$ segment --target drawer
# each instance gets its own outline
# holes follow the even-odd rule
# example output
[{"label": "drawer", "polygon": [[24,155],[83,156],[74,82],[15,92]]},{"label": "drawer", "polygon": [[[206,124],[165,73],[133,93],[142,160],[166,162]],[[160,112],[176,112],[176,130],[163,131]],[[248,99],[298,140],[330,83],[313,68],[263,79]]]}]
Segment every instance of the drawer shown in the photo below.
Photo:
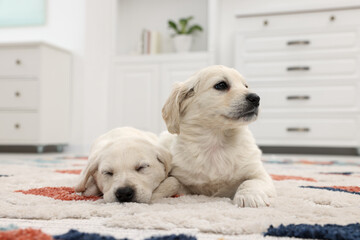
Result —
[{"label": "drawer", "polygon": [[0,109],[22,109],[33,110],[37,109],[38,103],[38,94],[39,96],[38,81],[18,80],[12,80],[6,81],[4,80],[0,81]]},{"label": "drawer", "polygon": [[350,141],[356,139],[357,125],[357,121],[354,119],[312,119],[259,119],[258,121],[251,125],[251,129],[255,137],[260,140],[271,140],[275,141],[280,140],[293,141],[291,140],[306,141]]},{"label": "drawer", "polygon": [[304,108],[339,108],[343,107],[346,108],[357,107],[357,88],[351,84],[347,86],[335,86],[301,87],[275,88],[271,87],[267,88],[255,88],[252,90],[259,95],[261,99],[261,109],[282,108],[289,108],[293,109]]},{"label": "drawer", "polygon": [[14,141],[37,140],[38,136],[39,122],[39,117],[37,113],[20,113],[4,112],[0,112],[0,140],[10,141]]},{"label": "drawer", "polygon": [[327,28],[331,28],[349,26],[356,26],[360,21],[360,9],[353,9],[341,10],[337,9],[326,11],[318,11],[312,10],[306,11],[302,11],[288,12],[286,11],[270,13],[248,14],[238,14],[235,23],[235,28],[240,31],[264,31],[264,32],[272,30],[289,29],[293,30],[296,29]]},{"label": "drawer", "polygon": [[18,48],[12,47],[7,48],[3,47],[4,48],[0,48],[0,78],[18,77],[27,78],[34,78],[38,76],[40,65],[39,67],[40,61],[40,51],[36,48],[16,47]]},{"label": "drawer", "polygon": [[276,36],[269,36],[270,34],[268,33],[264,36],[250,37],[245,37],[243,47],[247,53],[253,53],[276,52],[285,52],[289,54],[294,53],[298,53],[299,51],[320,50],[328,50],[345,49],[349,49],[357,47],[358,40],[357,36],[357,32],[353,31],[354,32],[337,32],[309,33],[299,32],[294,34],[280,35],[273,33],[271,34]]},{"label": "drawer", "polygon": [[356,74],[358,69],[356,59],[339,59],[335,60],[311,60],[295,61],[291,60],[287,61],[271,62],[249,62],[244,64],[243,72],[245,76],[249,78],[254,77],[284,77],[288,78],[295,77],[302,77],[306,76],[317,77],[325,76],[332,77],[337,75],[346,76],[350,76]]}]

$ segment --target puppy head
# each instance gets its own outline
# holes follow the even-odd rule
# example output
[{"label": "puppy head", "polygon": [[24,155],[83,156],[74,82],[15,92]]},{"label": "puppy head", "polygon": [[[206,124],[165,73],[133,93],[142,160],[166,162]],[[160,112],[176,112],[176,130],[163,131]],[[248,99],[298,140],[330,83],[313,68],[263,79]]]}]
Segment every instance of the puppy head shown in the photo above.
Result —
[{"label": "puppy head", "polygon": [[200,124],[209,128],[217,126],[232,127],[239,125],[245,125],[257,119],[260,98],[255,93],[251,93],[243,77],[234,69],[228,68],[224,66],[211,66],[201,70],[195,74],[186,81],[175,85],[169,97],[162,110],[163,116],[168,128],[169,132],[180,134],[180,124]]},{"label": "puppy head", "polygon": [[[89,189],[95,187],[90,184],[96,184],[96,187],[103,195],[105,202],[137,202],[146,203],[150,202],[152,193],[168,175],[171,158],[171,154],[165,149],[143,138],[135,137],[127,137],[122,139],[118,139],[114,142],[102,145],[97,149],[90,154],[88,165],[82,174],[82,178],[76,189],[77,192],[85,192]],[[91,182],[91,176],[95,180]]]}]

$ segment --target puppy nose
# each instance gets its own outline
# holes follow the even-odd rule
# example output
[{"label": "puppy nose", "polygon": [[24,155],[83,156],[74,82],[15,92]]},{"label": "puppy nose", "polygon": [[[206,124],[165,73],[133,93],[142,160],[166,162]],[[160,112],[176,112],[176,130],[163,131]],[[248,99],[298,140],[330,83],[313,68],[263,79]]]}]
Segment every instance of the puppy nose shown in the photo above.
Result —
[{"label": "puppy nose", "polygon": [[252,104],[256,107],[258,107],[259,106],[260,98],[257,94],[253,93],[251,93],[246,96],[246,100]]},{"label": "puppy nose", "polygon": [[124,187],[122,188],[118,188],[115,193],[115,195],[119,202],[129,202],[133,199],[134,195],[134,191],[133,188],[129,187]]}]

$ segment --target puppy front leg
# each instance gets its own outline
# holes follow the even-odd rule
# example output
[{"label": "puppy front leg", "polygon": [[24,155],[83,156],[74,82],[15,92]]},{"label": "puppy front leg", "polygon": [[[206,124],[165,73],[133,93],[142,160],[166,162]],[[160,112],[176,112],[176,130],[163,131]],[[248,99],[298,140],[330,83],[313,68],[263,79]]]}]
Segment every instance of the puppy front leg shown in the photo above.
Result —
[{"label": "puppy front leg", "polygon": [[102,194],[98,187],[94,178],[94,177],[91,176],[86,184],[86,190],[80,194],[83,196],[101,196]]},{"label": "puppy front leg", "polygon": [[240,207],[258,207],[269,206],[270,202],[269,197],[272,197],[276,195],[275,188],[270,177],[263,179],[253,179],[247,180],[240,184],[237,190],[233,199],[233,203]]},{"label": "puppy front leg", "polygon": [[184,193],[182,184],[174,177],[170,176],[171,177],[166,178],[154,191],[152,195],[151,202],[155,200],[167,197],[170,197],[176,194]]}]

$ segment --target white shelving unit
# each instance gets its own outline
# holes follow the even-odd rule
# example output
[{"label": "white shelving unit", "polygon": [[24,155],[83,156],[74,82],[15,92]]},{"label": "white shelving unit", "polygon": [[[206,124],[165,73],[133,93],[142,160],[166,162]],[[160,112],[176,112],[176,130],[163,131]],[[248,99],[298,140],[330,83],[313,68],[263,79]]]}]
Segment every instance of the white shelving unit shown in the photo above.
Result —
[{"label": "white shelving unit", "polygon": [[38,152],[43,152],[45,146],[56,146],[58,151],[62,151],[63,147],[68,144],[70,132],[70,123],[69,119],[70,113],[71,55],[69,52],[47,44],[39,42],[28,42],[24,43],[12,43],[0,45],[0,146],[36,146]]},{"label": "white shelving unit", "polygon": [[[170,92],[174,82],[184,81],[194,73],[200,69],[214,63],[214,55],[215,45],[214,30],[216,26],[216,0],[181,1],[171,0],[114,0],[113,47],[114,55],[112,60],[111,75],[109,86],[109,127],[130,126],[156,133],[166,129],[161,116],[161,109]],[[205,31],[195,34],[193,45],[189,53],[176,53],[173,48],[171,36],[172,32],[168,27],[168,19],[177,20],[181,17],[195,16],[191,23],[201,25]],[[143,29],[161,32],[161,41],[160,54],[150,55],[140,55],[136,53]]]},{"label": "white shelving unit", "polygon": [[359,104],[360,76],[359,70],[360,62],[360,44],[359,40],[360,34],[359,16],[360,10],[359,6],[352,8],[338,8],[303,11],[278,12],[265,14],[239,15],[237,21],[238,30],[235,43],[236,52],[235,57],[235,67],[244,74],[253,90],[260,95],[262,110],[260,117],[251,127],[259,145],[266,147],[309,147],[332,148],[357,148],[360,153],[360,130],[359,126],[360,112]]},{"label": "white shelving unit", "polygon": [[161,36],[161,53],[174,53],[171,36],[172,32],[168,27],[168,20],[177,20],[184,17],[193,16],[194,18],[190,23],[202,25],[204,31],[195,35],[191,51],[208,51],[209,49],[208,43],[209,29],[209,0],[197,0],[196,2],[189,0],[182,1],[172,0],[154,0],[150,1],[142,0],[117,0],[115,8],[116,47],[116,51],[117,55],[128,55],[134,54],[139,44],[141,36],[142,30],[146,29],[159,32]]}]

